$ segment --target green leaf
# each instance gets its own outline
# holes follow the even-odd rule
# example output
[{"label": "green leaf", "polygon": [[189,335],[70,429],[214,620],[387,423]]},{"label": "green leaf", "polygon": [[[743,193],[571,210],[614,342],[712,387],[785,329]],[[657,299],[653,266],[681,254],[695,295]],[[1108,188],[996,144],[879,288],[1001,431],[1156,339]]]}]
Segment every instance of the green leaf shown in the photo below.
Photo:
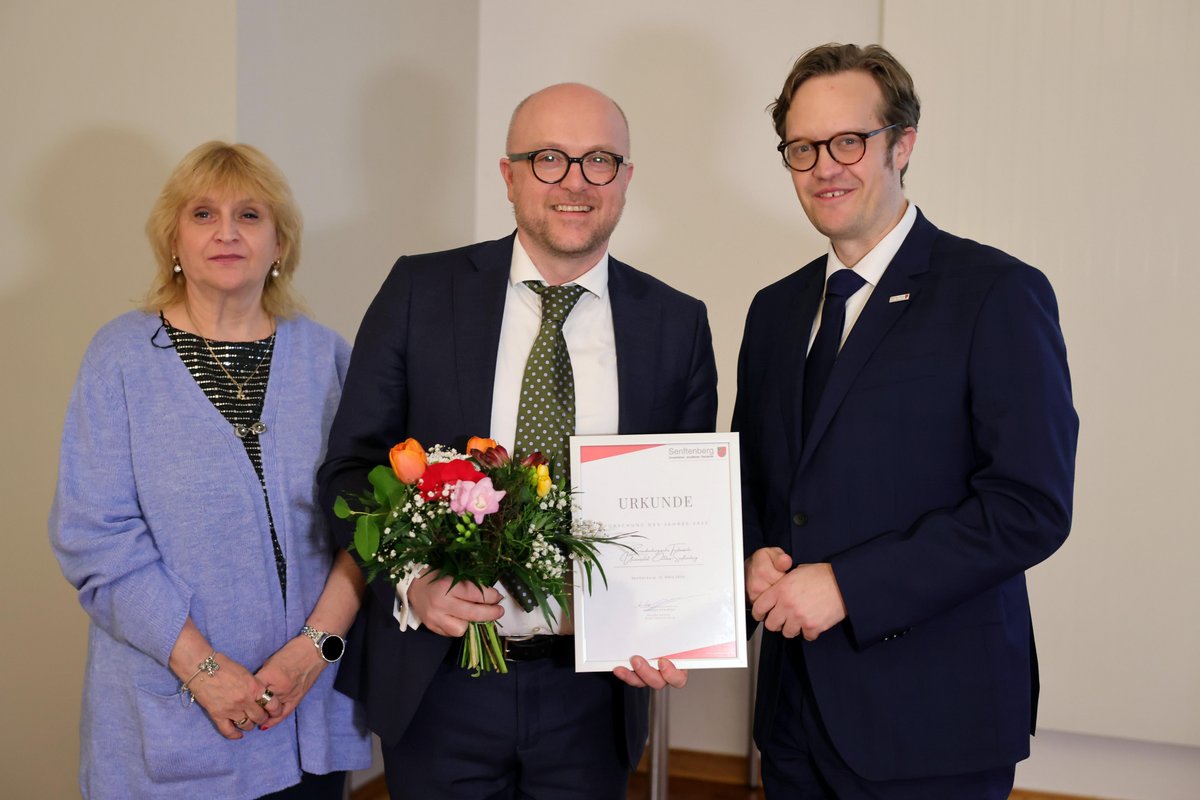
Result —
[{"label": "green leaf", "polygon": [[411,487],[398,481],[396,487],[387,493],[387,504],[392,508],[400,508],[410,497]]},{"label": "green leaf", "polygon": [[380,531],[377,523],[368,516],[363,515],[357,518],[354,540],[354,547],[359,556],[365,560],[370,560],[376,555],[380,541]]},{"label": "green leaf", "polygon": [[548,625],[553,626],[557,624],[557,618],[546,594],[541,586],[535,581],[530,587],[531,591],[534,595]]},{"label": "green leaf", "polygon": [[377,521],[373,518],[367,517],[367,530],[369,538],[368,543],[370,548],[373,552],[379,550],[381,539],[381,530]]},{"label": "green leaf", "polygon": [[338,496],[335,501],[333,508],[334,514],[340,519],[345,519],[349,518],[352,512],[347,502],[344,497]]},{"label": "green leaf", "polygon": [[508,670],[504,658],[503,649],[499,641],[495,622],[490,621],[482,623],[486,635],[485,640],[486,650],[489,655],[490,667],[493,670],[507,675]]},{"label": "green leaf", "polygon": [[514,563],[509,567],[513,574],[526,585],[536,601],[536,607],[540,609],[548,625],[557,625],[557,617],[547,598],[562,588],[562,581],[557,581],[558,586],[553,585],[519,563]]},{"label": "green leaf", "polygon": [[373,488],[375,501],[380,504],[385,504],[390,494],[403,485],[389,466],[379,465],[372,469],[368,475],[368,479]]},{"label": "green leaf", "polygon": [[[600,560],[596,560],[594,563],[595,568],[597,569],[606,589],[608,585],[606,575],[604,571],[603,566]],[[592,584],[591,569],[592,563],[588,563],[587,566],[588,577],[587,575],[588,589],[589,593],[592,591]]]}]

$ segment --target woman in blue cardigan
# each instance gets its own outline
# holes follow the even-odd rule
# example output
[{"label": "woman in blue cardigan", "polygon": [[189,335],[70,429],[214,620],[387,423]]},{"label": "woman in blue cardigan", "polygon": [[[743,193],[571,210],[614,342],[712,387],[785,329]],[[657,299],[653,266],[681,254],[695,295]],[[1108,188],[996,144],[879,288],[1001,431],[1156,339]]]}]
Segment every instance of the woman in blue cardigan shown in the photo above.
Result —
[{"label": "woman in blue cardigan", "polygon": [[337,334],[301,316],[290,284],[299,259],[301,219],[286,181],[273,163],[253,147],[211,141],[188,154],[168,179],[146,226],[158,267],[144,309],[122,315],[99,330],[84,356],[66,418],[50,533],[57,558],[91,620],[82,714],[80,784],[84,797],[341,798],[346,771],[370,765],[369,743],[351,701],[333,690],[337,662],[364,589],[360,571],[349,554],[335,546],[316,507],[315,477],[348,362],[349,348]]}]

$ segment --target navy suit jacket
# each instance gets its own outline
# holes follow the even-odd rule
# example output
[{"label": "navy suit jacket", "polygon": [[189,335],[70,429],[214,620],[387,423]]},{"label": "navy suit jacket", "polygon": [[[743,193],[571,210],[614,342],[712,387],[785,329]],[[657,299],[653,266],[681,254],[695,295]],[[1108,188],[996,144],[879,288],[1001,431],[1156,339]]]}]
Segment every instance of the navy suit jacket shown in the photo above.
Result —
[{"label": "navy suit jacket", "polygon": [[[734,427],[742,435],[746,556],[765,546],[781,546],[797,564],[831,562],[845,602],[848,618],[810,643],[796,639],[824,725],[845,762],[867,780],[887,780],[984,770],[1026,758],[1036,716],[1037,670],[1024,572],[1059,548],[1070,528],[1077,425],[1054,293],[1042,273],[993,248],[943,233],[920,215],[872,294],[840,352],[805,441],[800,426],[806,349],[825,278],[824,256],[757,294],[750,308],[740,357]],[[766,741],[788,656],[782,635],[764,631],[755,722],[756,739]]]},{"label": "navy suit jacket", "polygon": [[[320,497],[336,536],[344,547],[352,538],[352,528],[331,515],[335,497],[365,489],[368,470],[387,461],[389,448],[411,435],[427,446],[442,444],[463,449],[469,436],[489,434],[494,378],[513,244],[511,236],[454,250],[399,259],[368,310],[357,336],[339,408],[331,429],[327,458],[319,472]],[[715,363],[705,305],[610,257],[608,289],[612,312],[618,372],[619,434],[713,431],[717,404]],[[382,576],[372,584],[349,639],[336,687],[364,703],[368,725],[389,745],[399,740],[416,711],[425,690],[454,641],[423,628],[402,632],[393,616],[394,589]],[[613,677],[614,685],[624,688],[623,719],[614,721],[630,764],[637,764],[648,733],[648,691],[629,688]]]}]

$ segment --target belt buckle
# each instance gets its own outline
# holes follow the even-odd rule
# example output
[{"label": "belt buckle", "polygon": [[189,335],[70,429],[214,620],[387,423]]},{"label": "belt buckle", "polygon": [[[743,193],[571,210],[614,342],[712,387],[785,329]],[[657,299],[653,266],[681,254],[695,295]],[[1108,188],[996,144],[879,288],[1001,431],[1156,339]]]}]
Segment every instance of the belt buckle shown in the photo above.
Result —
[{"label": "belt buckle", "polygon": [[529,641],[534,638],[534,634],[527,634],[523,635],[502,637],[502,650],[503,660],[510,662],[514,661],[509,654],[510,643],[517,643]]}]

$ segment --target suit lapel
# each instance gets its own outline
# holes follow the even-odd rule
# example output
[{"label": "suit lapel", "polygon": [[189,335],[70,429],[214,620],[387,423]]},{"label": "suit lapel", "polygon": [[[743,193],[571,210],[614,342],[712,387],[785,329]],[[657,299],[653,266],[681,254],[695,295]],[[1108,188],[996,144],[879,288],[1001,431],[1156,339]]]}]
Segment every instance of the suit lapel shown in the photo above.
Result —
[{"label": "suit lapel", "polygon": [[780,374],[791,378],[780,383],[780,402],[788,441],[792,447],[790,463],[797,463],[803,445],[801,427],[804,378],[808,345],[812,332],[812,327],[824,287],[824,273],[827,259],[824,255],[805,266],[802,271],[804,278],[798,289],[794,311],[782,324],[782,360]]},{"label": "suit lapel", "polygon": [[647,297],[645,287],[640,285],[634,269],[610,257],[608,286],[613,319],[618,377],[619,420],[618,434],[651,432],[652,410],[657,389],[656,366],[661,320],[661,308],[659,303]]},{"label": "suit lapel", "polygon": [[456,274],[452,280],[452,315],[454,331],[454,350],[459,384],[457,392],[466,429],[480,432],[490,430],[496,363],[512,255],[513,235],[482,246],[467,256],[477,269]]},{"label": "suit lapel", "polygon": [[[808,441],[804,442],[798,470],[803,470],[851,386],[886,334],[901,317],[918,302],[922,274],[928,271],[933,242],[938,230],[919,213],[916,222],[872,293],[836,360],[814,416]],[[892,297],[908,294],[908,299],[900,302],[891,302]]]}]

